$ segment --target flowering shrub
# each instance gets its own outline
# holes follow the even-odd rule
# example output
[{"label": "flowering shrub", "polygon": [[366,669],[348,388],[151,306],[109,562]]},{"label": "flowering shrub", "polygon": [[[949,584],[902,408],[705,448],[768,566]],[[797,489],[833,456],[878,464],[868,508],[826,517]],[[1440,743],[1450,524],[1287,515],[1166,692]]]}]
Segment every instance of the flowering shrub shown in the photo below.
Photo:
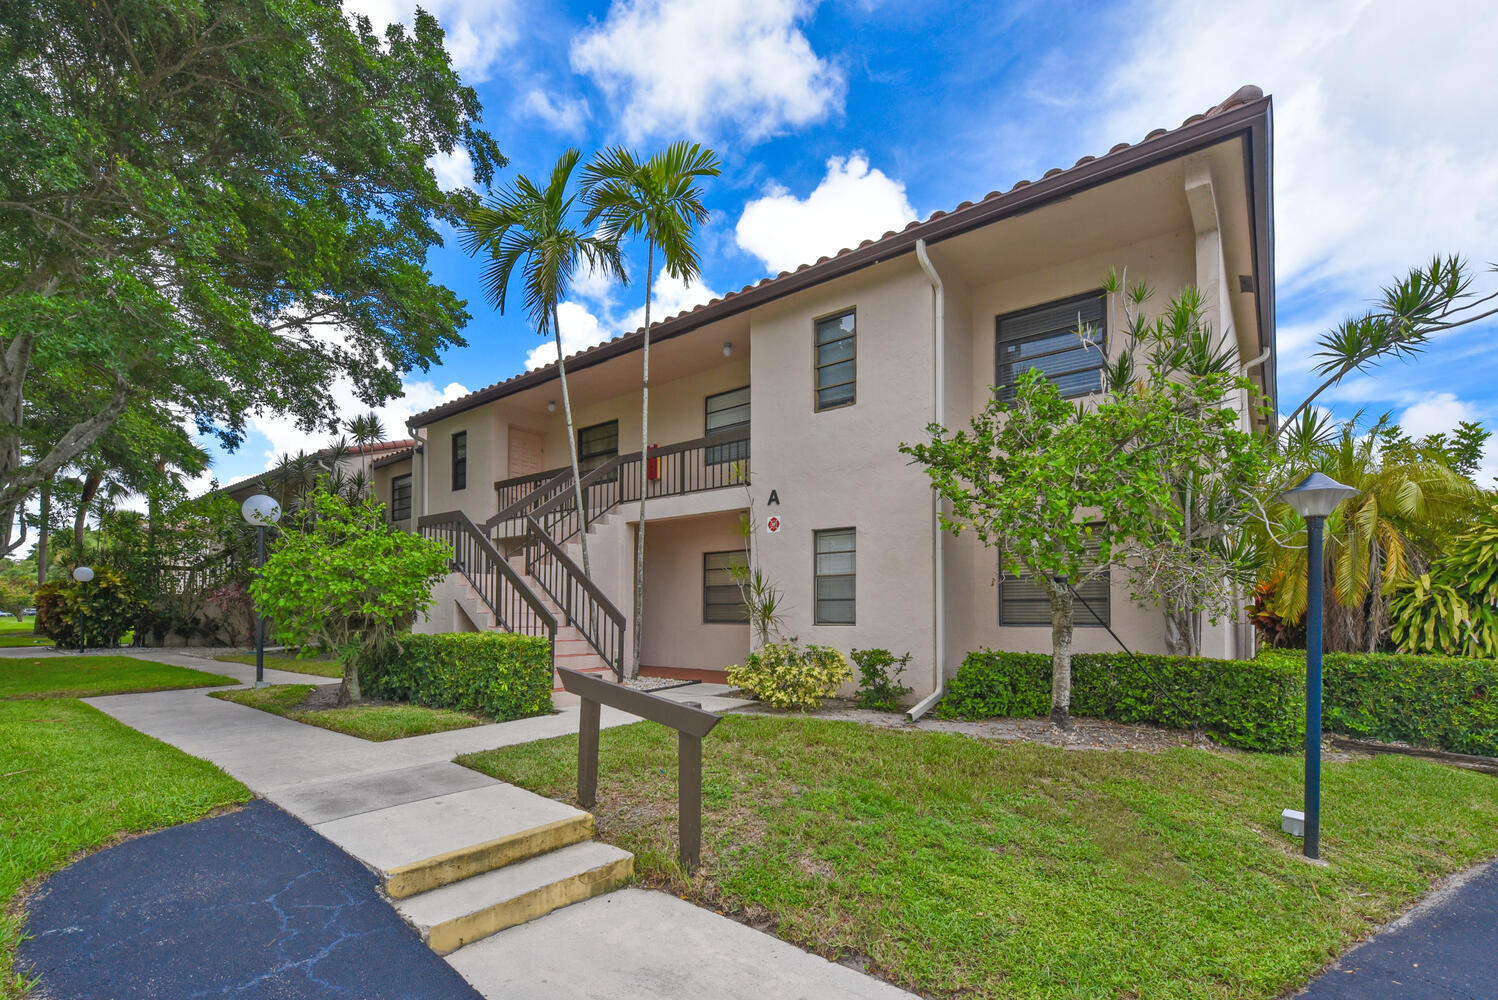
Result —
[{"label": "flowering shrub", "polygon": [[748,656],[743,664],[729,667],[728,681],[753,697],[773,707],[806,711],[814,709],[826,698],[836,694],[840,686],[852,678],[852,668],[842,653],[829,647],[812,645],[801,647],[792,644],[770,643]]}]

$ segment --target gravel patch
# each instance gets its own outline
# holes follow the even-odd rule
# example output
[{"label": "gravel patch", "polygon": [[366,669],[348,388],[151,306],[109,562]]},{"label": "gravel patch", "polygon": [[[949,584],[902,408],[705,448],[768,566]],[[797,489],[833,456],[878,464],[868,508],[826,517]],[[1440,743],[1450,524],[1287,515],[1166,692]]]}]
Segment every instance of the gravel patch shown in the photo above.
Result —
[{"label": "gravel patch", "polygon": [[701,682],[694,680],[687,680],[659,677],[640,677],[636,678],[626,678],[621,683],[625,686],[635,690],[647,692],[653,692],[696,685]]}]

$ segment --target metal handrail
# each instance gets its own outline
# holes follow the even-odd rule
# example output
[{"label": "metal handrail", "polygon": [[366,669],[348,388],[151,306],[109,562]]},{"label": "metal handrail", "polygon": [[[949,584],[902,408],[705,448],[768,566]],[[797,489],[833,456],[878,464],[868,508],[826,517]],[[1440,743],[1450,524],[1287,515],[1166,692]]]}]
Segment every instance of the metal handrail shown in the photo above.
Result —
[{"label": "metal handrail", "polygon": [[543,633],[548,637],[554,656],[557,621],[488,538],[462,510],[421,516],[416,528],[424,537],[437,537],[449,542],[453,550],[452,569],[465,577],[501,627],[508,631],[534,635]]},{"label": "metal handrail", "polygon": [[565,492],[571,481],[571,468],[564,468],[549,477],[523,496],[488,519],[483,526],[486,532],[506,521],[522,516],[535,506],[555,498],[558,493]]},{"label": "metal handrail", "polygon": [[619,678],[623,678],[624,615],[552,538],[533,514],[526,517],[530,529],[526,549],[526,572],[556,604],[566,619],[604,660]]}]

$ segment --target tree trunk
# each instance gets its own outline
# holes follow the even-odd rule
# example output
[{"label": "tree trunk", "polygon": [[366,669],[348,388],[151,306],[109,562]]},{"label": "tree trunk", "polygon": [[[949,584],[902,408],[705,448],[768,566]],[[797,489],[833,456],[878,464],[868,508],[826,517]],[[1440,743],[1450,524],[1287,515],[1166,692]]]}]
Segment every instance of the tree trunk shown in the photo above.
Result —
[{"label": "tree trunk", "polygon": [[1053,725],[1063,729],[1070,728],[1071,667],[1074,614],[1072,593],[1064,578],[1056,578],[1048,587],[1052,625],[1052,697],[1050,719]]},{"label": "tree trunk", "polygon": [[1175,656],[1184,656],[1193,657],[1199,655],[1199,616],[1191,611],[1168,604],[1165,617],[1165,642],[1168,654]]},{"label": "tree trunk", "polygon": [[552,304],[552,323],[555,342],[558,354],[557,364],[563,399],[563,406],[568,437],[571,467],[574,479],[574,488],[579,520],[579,538],[584,576],[591,578],[587,532],[587,516],[579,466],[578,449],[563,356],[556,304]]},{"label": "tree trunk", "polygon": [[362,692],[360,686],[358,661],[356,657],[350,656],[343,662],[343,674],[339,689],[336,703],[337,707],[345,707],[362,701]]},{"label": "tree trunk", "polygon": [[84,480],[74,520],[74,540],[80,559],[83,555],[84,537],[88,511],[99,490],[103,477],[102,471],[95,469],[88,472]]},{"label": "tree trunk", "polygon": [[648,428],[649,408],[648,398],[649,384],[650,311],[653,282],[653,240],[647,240],[647,270],[642,369],[642,415],[639,517],[636,540],[632,658],[629,669],[631,677],[638,677],[642,644],[643,590],[645,547],[646,505],[649,440]]},{"label": "tree trunk", "polygon": [[40,483],[40,504],[39,535],[35,552],[37,563],[37,586],[41,587],[46,582],[48,567],[48,548],[51,520],[51,493],[52,481],[49,477]]}]

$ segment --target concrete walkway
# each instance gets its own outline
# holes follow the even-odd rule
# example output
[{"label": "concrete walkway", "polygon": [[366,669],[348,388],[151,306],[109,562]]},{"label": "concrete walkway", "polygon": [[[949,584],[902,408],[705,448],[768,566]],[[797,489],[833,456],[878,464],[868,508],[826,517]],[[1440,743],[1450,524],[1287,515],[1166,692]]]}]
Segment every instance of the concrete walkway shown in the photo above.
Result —
[{"label": "concrete walkway", "polygon": [[[576,699],[559,695],[558,714],[377,744],[212,698],[202,689],[94,698],[87,702],[129,726],[217,765],[384,877],[389,894],[403,897],[402,879],[413,880],[410,899],[395,900],[408,921],[439,945],[433,906],[462,906],[466,886],[525,876],[527,865],[542,870],[571,852],[592,869],[574,877],[605,888],[598,873],[619,862],[592,856],[615,849],[570,838],[549,847],[553,852],[452,884],[423,880],[463,852],[510,850],[512,838],[575,826],[583,818],[591,836],[591,818],[574,809],[451,763],[460,754],[572,733],[578,728]],[[567,905],[539,919],[465,945],[475,913],[448,920],[449,962],[485,997],[548,996],[633,997],[701,994],[730,999],[763,997],[896,998],[909,994],[658,891],[626,890]],[[219,662],[173,650],[127,651],[131,655],[251,680],[253,665]],[[717,711],[734,706],[719,686],[697,685],[665,693]],[[600,722],[605,728],[637,721],[634,717],[604,707]],[[315,683],[308,675],[266,671],[272,683]],[[525,887],[487,885],[486,891],[524,894]]]}]

